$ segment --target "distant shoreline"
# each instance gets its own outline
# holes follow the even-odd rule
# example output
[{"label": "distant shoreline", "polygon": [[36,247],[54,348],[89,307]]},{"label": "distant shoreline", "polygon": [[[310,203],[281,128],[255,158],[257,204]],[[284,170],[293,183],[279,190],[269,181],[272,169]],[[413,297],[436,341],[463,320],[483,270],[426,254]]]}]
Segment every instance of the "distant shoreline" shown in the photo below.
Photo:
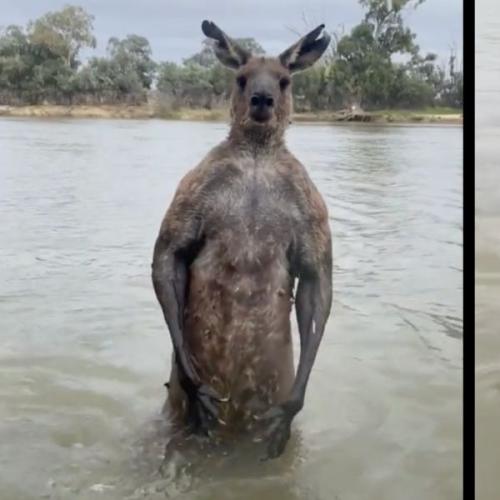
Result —
[{"label": "distant shoreline", "polygon": [[[203,109],[157,110],[151,105],[146,104],[137,106],[129,105],[107,105],[97,106],[77,105],[73,106],[57,105],[0,106],[0,116],[8,117],[73,118],[141,119],[155,119],[228,122],[228,111],[223,109],[215,109],[211,110]],[[378,124],[446,124],[463,125],[463,115],[455,110],[443,110],[430,108],[425,110],[386,110],[347,115],[329,111],[294,113],[291,121],[298,122],[309,122],[346,123],[358,122]]]}]

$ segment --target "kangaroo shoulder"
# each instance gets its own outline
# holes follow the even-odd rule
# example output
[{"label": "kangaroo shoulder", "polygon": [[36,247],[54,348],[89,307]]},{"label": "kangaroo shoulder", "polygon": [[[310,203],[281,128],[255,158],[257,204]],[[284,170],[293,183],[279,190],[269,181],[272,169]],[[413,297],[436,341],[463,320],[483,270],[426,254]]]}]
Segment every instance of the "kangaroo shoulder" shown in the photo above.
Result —
[{"label": "kangaroo shoulder", "polygon": [[326,205],[321,194],[313,181],[309,175],[304,165],[294,156],[288,152],[280,159],[280,168],[283,175],[286,176],[293,185],[299,196],[303,206],[309,216],[323,221],[328,219],[328,214]]}]

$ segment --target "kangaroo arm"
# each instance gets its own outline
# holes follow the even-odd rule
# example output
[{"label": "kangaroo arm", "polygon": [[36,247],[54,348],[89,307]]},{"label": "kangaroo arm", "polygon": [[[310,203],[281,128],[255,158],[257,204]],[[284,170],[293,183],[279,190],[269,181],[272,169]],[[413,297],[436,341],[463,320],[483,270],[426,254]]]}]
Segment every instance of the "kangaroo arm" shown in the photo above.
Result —
[{"label": "kangaroo arm", "polygon": [[152,267],[152,277],[154,289],[168,327],[176,359],[182,376],[194,386],[199,386],[200,382],[183,339],[183,325],[185,304],[188,281],[188,260],[181,250],[165,239],[160,234],[155,245]]},{"label": "kangaroo arm", "polygon": [[327,255],[323,264],[318,269],[300,275],[295,301],[296,313],[300,338],[300,356],[296,375],[289,399],[292,411],[296,413],[302,409],[309,377],[312,369],[331,309],[332,295],[331,256]]}]

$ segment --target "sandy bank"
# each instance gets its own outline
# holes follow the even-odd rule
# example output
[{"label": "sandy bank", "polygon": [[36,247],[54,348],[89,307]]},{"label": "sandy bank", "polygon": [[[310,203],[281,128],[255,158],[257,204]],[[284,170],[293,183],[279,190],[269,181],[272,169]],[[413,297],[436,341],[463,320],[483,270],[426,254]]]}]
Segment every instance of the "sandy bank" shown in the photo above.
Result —
[{"label": "sandy bank", "polygon": [[[228,110],[220,109],[209,110],[205,109],[155,110],[150,104],[136,106],[118,105],[88,106],[84,105],[73,106],[51,105],[9,106],[0,106],[0,116],[58,118],[62,117],[83,118],[144,119],[153,118],[180,120],[219,121],[228,121]],[[347,115],[328,111],[297,113],[293,114],[293,121],[300,122],[349,122],[390,123],[423,123],[462,124],[463,120],[462,113],[443,113],[426,110],[422,111],[388,110],[386,111],[367,112],[355,115]]]}]

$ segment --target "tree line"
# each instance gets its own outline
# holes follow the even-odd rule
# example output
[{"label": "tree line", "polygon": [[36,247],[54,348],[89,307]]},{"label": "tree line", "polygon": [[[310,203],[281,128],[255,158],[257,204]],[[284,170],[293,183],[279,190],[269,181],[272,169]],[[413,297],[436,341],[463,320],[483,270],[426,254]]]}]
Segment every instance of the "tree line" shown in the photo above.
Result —
[{"label": "tree line", "polygon": [[[90,57],[84,64],[79,59],[82,49],[96,48],[93,26],[94,17],[79,6],[67,6],[59,11],[48,13],[22,27],[13,24],[0,31],[0,104],[139,104],[151,100],[169,108],[186,107],[211,109],[224,106],[229,96],[234,75],[216,60],[210,41],[205,40],[199,52],[184,60],[182,64],[153,61],[150,42],[143,36],[132,34],[120,39],[113,37],[108,41],[105,57]],[[355,106],[366,109],[399,108],[414,109],[431,106],[462,107],[463,91],[463,72],[457,65],[456,53],[452,50],[446,65],[439,65],[435,54],[422,54],[416,42],[416,36],[404,23],[405,10],[418,7],[425,0],[358,0],[364,10],[364,18],[348,33],[334,32],[329,50],[317,65],[307,71],[294,75],[294,100],[297,111],[335,110]],[[255,54],[264,54],[263,48],[252,38],[236,40]]]}]

